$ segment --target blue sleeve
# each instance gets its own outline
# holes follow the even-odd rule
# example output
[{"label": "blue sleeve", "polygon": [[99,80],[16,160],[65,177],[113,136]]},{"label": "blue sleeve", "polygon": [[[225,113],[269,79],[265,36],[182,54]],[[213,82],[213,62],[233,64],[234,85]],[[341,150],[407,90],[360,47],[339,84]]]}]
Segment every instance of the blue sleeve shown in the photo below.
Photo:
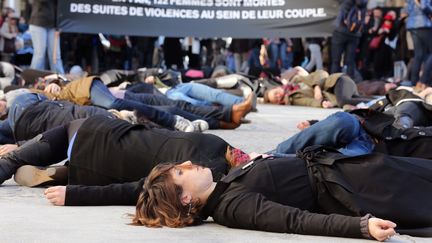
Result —
[{"label": "blue sleeve", "polygon": [[0,122],[0,144],[14,144],[15,142],[12,130],[9,124],[8,119],[1,121]]},{"label": "blue sleeve", "polygon": [[421,3],[421,10],[425,13],[423,14],[430,15],[432,14],[432,5],[431,0],[422,0]]}]

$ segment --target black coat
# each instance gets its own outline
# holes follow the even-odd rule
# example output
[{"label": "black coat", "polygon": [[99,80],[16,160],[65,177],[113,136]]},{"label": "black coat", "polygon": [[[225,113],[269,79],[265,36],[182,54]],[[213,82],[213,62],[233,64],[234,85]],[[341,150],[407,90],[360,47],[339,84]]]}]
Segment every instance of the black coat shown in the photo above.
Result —
[{"label": "black coat", "polygon": [[358,116],[363,127],[369,135],[376,139],[377,143],[374,149],[374,151],[391,155],[400,156],[408,156],[421,158],[432,159],[432,149],[430,149],[430,145],[432,142],[432,127],[416,127],[405,129],[398,129],[393,126],[392,125],[395,119],[392,115],[385,114],[377,111],[365,109],[361,109],[350,112]]},{"label": "black coat", "polygon": [[47,101],[38,102],[28,107],[19,117],[15,123],[15,133],[14,131],[15,142],[24,141],[32,138],[39,134],[44,132],[52,128],[69,123],[71,121],[82,118],[86,118],[97,114],[114,117],[107,110],[92,106],[84,106],[76,105],[66,101],[55,101],[45,100]]},{"label": "black coat", "polygon": [[[225,155],[229,145],[222,139],[212,134],[190,133],[179,132],[162,129],[150,129],[141,125],[135,125],[116,119],[111,119],[104,116],[95,116],[86,120],[79,129],[73,146],[69,168],[69,185],[67,189],[66,205],[85,205],[118,204],[117,197],[99,198],[95,196],[86,197],[81,194],[90,190],[92,195],[97,195],[97,191],[105,191],[99,187],[88,188],[74,185],[99,186],[108,185],[112,183],[120,183],[137,181],[148,174],[155,165],[165,162],[183,162],[189,160],[201,165],[211,168],[214,177],[219,179],[222,174],[227,173],[229,167]],[[136,203],[136,196],[120,204]],[[139,188],[138,184],[132,184],[132,188]],[[109,190],[116,187],[108,186]]]},{"label": "black coat", "polygon": [[[430,208],[432,185],[432,164],[427,160],[412,158],[392,157],[382,154],[376,154],[354,157],[348,157],[338,153],[330,153],[320,150],[299,154],[304,159],[294,158],[265,159],[257,161],[248,167],[233,170],[219,182],[215,190],[211,195],[204,210],[204,216],[212,216],[215,222],[231,227],[266,231],[351,237],[362,237],[359,217],[371,212],[375,216],[395,221],[400,231],[415,235],[432,236],[432,209]],[[430,228],[416,231],[412,229],[428,227]],[[411,229],[404,231],[399,228]],[[308,164],[309,174],[306,168]]]}]

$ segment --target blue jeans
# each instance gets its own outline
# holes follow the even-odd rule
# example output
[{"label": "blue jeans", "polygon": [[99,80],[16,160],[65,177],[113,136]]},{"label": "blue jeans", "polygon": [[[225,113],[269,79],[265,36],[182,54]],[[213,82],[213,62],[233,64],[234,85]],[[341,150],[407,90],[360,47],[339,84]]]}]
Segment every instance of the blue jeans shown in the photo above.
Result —
[{"label": "blue jeans", "polygon": [[278,67],[277,62],[279,58],[281,61],[281,68],[285,69],[286,70],[290,68],[292,66],[293,56],[291,52],[287,52],[287,44],[286,42],[282,42],[278,44],[274,43],[270,43],[269,47],[270,51],[270,58],[269,62],[271,70],[272,69],[277,69]]},{"label": "blue jeans", "polygon": [[[409,30],[411,34],[413,42],[414,48],[414,56],[413,61],[411,67],[411,75],[410,80],[415,83],[419,81],[420,77],[420,71],[422,64],[426,61],[428,57],[432,52],[432,41],[431,43],[432,35],[432,29],[428,28],[421,28],[417,29],[413,29]],[[431,76],[428,73],[427,76]],[[427,84],[427,82],[423,82]],[[428,78],[430,77],[425,77]]]},{"label": "blue jeans", "polygon": [[[34,51],[31,63],[31,68],[41,70],[45,70],[46,56],[48,54],[49,63],[51,71],[61,74],[64,74],[64,70],[62,61],[61,57],[60,46],[60,38],[55,38],[55,28],[48,28],[32,25],[30,25],[29,30],[31,37]],[[54,46],[56,47],[55,65],[53,58]]]},{"label": "blue jeans", "polygon": [[101,80],[94,80],[90,89],[90,97],[92,104],[98,106],[102,107],[106,109],[127,110],[136,110],[139,114],[144,116],[150,120],[156,123],[164,126],[170,128],[174,128],[175,122],[174,115],[137,101],[131,100],[127,100],[116,98],[103,83]]},{"label": "blue jeans", "polygon": [[171,99],[176,100],[183,100],[197,106],[204,106],[206,105],[211,106],[213,102],[220,104],[224,106],[230,107],[236,104],[243,102],[244,100],[242,97],[236,96],[217,89],[212,88],[206,85],[195,83],[182,83],[184,84],[179,84],[172,88],[167,91],[166,96]]},{"label": "blue jeans", "polygon": [[373,141],[361,126],[359,121],[355,116],[345,112],[338,112],[331,115],[325,119],[298,133],[287,140],[279,144],[275,150],[270,152],[278,156],[285,156],[282,154],[289,154],[296,153],[297,150],[300,150],[312,145],[324,145],[338,149],[342,153],[349,156],[354,156],[366,154],[372,152],[374,145]]}]

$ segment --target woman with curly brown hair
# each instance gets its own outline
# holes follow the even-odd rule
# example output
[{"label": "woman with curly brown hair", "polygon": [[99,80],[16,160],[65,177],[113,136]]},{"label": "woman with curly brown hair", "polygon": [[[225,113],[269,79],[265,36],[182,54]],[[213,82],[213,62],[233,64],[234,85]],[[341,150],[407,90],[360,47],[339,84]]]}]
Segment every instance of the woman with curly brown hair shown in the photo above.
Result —
[{"label": "woman with curly brown hair", "polygon": [[[375,239],[381,241],[389,238],[396,233],[396,222],[398,232],[421,236],[432,236],[432,210],[429,205],[431,199],[430,192],[432,188],[432,164],[427,160],[414,158],[392,157],[380,153],[354,157],[349,157],[319,146],[299,152],[297,158],[259,158],[241,167],[234,168],[221,180],[214,182],[211,171],[207,168],[195,165],[188,161],[179,165],[169,164],[161,164],[156,166],[146,179],[136,207],[136,214],[132,223],[152,227],[183,227],[199,223],[210,215],[215,222],[229,227],[276,232]],[[393,221],[379,219],[387,218]]]}]

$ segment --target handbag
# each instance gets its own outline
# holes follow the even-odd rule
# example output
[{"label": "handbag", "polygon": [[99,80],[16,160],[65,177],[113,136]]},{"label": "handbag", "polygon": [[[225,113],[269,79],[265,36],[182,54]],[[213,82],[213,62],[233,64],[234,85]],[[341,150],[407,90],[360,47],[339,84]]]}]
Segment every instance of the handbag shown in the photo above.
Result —
[{"label": "handbag", "polygon": [[3,52],[6,53],[15,53],[16,49],[15,44],[15,38],[11,38],[11,39],[4,38],[4,45]]},{"label": "handbag", "polygon": [[381,35],[373,37],[369,44],[369,49],[373,50],[378,49],[383,39],[384,35]]}]

